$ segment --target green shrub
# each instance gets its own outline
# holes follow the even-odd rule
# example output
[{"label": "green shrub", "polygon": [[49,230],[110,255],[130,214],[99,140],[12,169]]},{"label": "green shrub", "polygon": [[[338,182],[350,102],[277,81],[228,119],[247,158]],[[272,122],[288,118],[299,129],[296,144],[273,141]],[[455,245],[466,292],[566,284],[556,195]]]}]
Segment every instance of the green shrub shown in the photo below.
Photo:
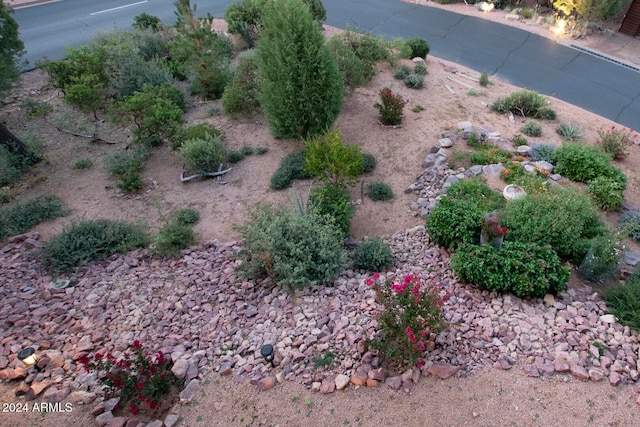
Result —
[{"label": "green shrub", "polygon": [[480,165],[484,165],[500,163],[504,163],[511,159],[512,155],[508,150],[501,149],[496,146],[491,144],[488,144],[483,147],[474,151],[471,155],[471,161],[475,164]]},{"label": "green shrub", "polygon": [[5,188],[0,188],[0,205],[6,204],[10,202],[13,198],[13,194],[10,188],[4,187]]},{"label": "green shrub", "polygon": [[489,85],[493,84],[491,80],[490,80],[487,72],[485,71],[483,71],[479,79],[479,84],[483,87],[489,86]]},{"label": "green shrub", "polygon": [[412,73],[407,76],[406,76],[404,80],[405,86],[406,86],[413,89],[419,89],[423,87],[424,81],[424,76],[422,75]]},{"label": "green shrub", "polygon": [[546,161],[553,164],[555,161],[555,153],[557,149],[555,145],[549,144],[532,144],[530,153],[529,151],[529,156],[532,161]]},{"label": "green shrub", "polygon": [[570,269],[563,265],[551,246],[532,243],[511,242],[507,241],[503,244],[502,249],[497,250],[490,245],[479,246],[473,245],[466,245],[459,248],[451,257],[451,266],[459,278],[465,282],[477,284],[481,289],[503,293],[512,293],[520,298],[533,297],[542,297],[548,293],[555,293],[566,289],[568,280],[570,276]]},{"label": "green shrub", "polygon": [[381,104],[380,102],[373,105],[380,112],[380,120],[383,125],[398,125],[402,122],[403,114],[404,116],[403,109],[407,102],[400,94],[393,94],[390,88],[386,87],[380,91]]},{"label": "green shrub", "polygon": [[538,194],[547,192],[549,188],[548,179],[538,174],[531,173],[527,173],[514,179],[513,182],[514,184],[523,188],[527,194]]},{"label": "green shrub", "polygon": [[588,183],[588,191],[596,205],[601,209],[606,211],[617,210],[622,207],[624,196],[625,184],[604,176],[601,176],[594,179]]},{"label": "green shrub", "polygon": [[391,200],[394,196],[393,192],[390,186],[383,182],[374,182],[369,185],[367,195],[370,198],[375,201],[384,201]]},{"label": "green shrub", "polygon": [[227,154],[226,159],[229,163],[234,164],[239,162],[245,158],[246,156],[240,151],[228,151]]},{"label": "green shrub", "polygon": [[634,145],[634,141],[638,138],[638,134],[636,134],[630,129],[616,129],[614,125],[612,128],[606,131],[602,130],[598,130],[599,140],[595,143],[614,160],[624,160],[629,155],[628,148]]},{"label": "green shrub", "polygon": [[636,240],[640,241],[640,211],[636,210],[627,210],[621,214],[617,224],[619,228],[627,233],[629,237],[631,237]]},{"label": "green shrub", "polygon": [[408,66],[404,65],[394,73],[394,78],[400,80],[404,80],[407,76],[411,74],[411,70]]},{"label": "green shrub", "polygon": [[156,235],[155,242],[154,252],[161,256],[170,256],[175,257],[179,256],[181,250],[195,244],[196,240],[195,235],[190,225],[184,224],[176,220],[172,220],[161,227]]},{"label": "green shrub", "polygon": [[360,171],[360,175],[362,175],[370,173],[374,170],[377,164],[377,163],[376,159],[374,155],[369,153],[362,153],[362,162]]},{"label": "green shrub", "polygon": [[556,128],[556,133],[560,136],[565,140],[574,141],[583,138],[584,134],[577,124],[560,123]]},{"label": "green shrub", "polygon": [[179,150],[183,143],[188,140],[195,139],[205,139],[213,137],[217,137],[223,140],[223,133],[213,125],[208,123],[199,123],[197,124],[188,126],[188,127],[180,130],[171,141],[171,145],[174,150]]},{"label": "green shrub", "polygon": [[90,159],[84,158],[76,161],[73,165],[73,169],[87,169],[92,167],[93,163]]},{"label": "green shrub", "polygon": [[22,202],[18,202],[13,204],[0,207],[0,241],[11,236],[25,233],[38,224],[60,217],[64,216],[68,213],[64,208],[60,200],[55,196],[37,196]]},{"label": "green shrub", "polygon": [[354,185],[360,173],[362,165],[362,157],[359,146],[355,145],[344,145],[338,128],[321,136],[305,141],[305,158],[304,171],[306,175],[314,176],[318,176],[324,183],[341,188]]},{"label": "green shrub", "polygon": [[522,8],[520,12],[520,15],[525,19],[530,19],[534,16],[535,12],[534,9],[530,8]]},{"label": "green shrub", "polygon": [[625,283],[611,288],[604,292],[603,296],[609,311],[616,316],[621,324],[627,325],[636,331],[640,331],[640,274],[637,270],[631,277],[627,279]]},{"label": "green shrub", "polygon": [[415,67],[413,72],[417,75],[419,75],[424,76],[424,75],[428,74],[428,72],[426,66],[422,64],[417,64]]},{"label": "green shrub", "polygon": [[331,127],[341,110],[343,101],[344,87],[342,76],[326,45],[320,26],[314,21],[308,8],[298,0],[274,0],[265,4],[257,52],[260,83],[260,102],[265,112],[271,133],[278,138],[314,137],[323,133]]},{"label": "green shrub", "polygon": [[541,136],[542,132],[542,128],[541,126],[537,121],[533,120],[528,120],[520,129],[522,133],[528,136],[533,137],[537,137]]},{"label": "green shrub", "polygon": [[4,146],[0,145],[0,186],[5,186],[9,185],[13,186],[17,184],[21,178],[25,165],[23,161],[7,150]]},{"label": "green shrub", "polygon": [[616,233],[607,232],[601,236],[592,239],[590,247],[585,257],[578,267],[578,270],[582,278],[590,282],[605,284],[611,280],[617,272],[623,252],[620,240],[621,236]]},{"label": "green shrub", "polygon": [[582,260],[588,249],[591,239],[604,233],[605,228],[599,213],[587,195],[575,190],[558,187],[551,187],[548,192],[540,194],[528,194],[522,198],[510,201],[503,209],[501,217],[502,225],[507,227],[509,231],[507,239],[524,243],[531,242],[543,245],[550,244],[561,258],[578,262]]},{"label": "green shrub", "polygon": [[45,264],[56,273],[63,273],[71,271],[75,267],[86,264],[92,261],[102,260],[116,253],[123,253],[134,248],[145,247],[149,240],[142,227],[124,222],[105,220],[85,220],[65,226],[60,234],[51,239],[44,249]]},{"label": "green shrub", "polygon": [[139,31],[146,30],[159,31],[162,25],[161,20],[157,17],[146,13],[142,13],[134,17],[134,21],[132,25],[133,28]]},{"label": "green shrub", "polygon": [[500,172],[500,176],[506,183],[511,184],[516,183],[514,182],[526,175],[527,173],[521,163],[517,161],[511,161],[504,164],[505,169]]},{"label": "green shrub", "polygon": [[257,155],[263,155],[267,153],[269,149],[267,148],[269,147],[264,147],[260,146],[262,147],[256,147],[256,149],[255,151]]},{"label": "green shrub", "polygon": [[314,187],[311,191],[309,197],[309,206],[322,216],[329,216],[333,222],[342,232],[345,237],[349,235],[350,224],[356,210],[355,206],[352,202],[349,193],[345,189],[330,185],[326,185],[321,187]]},{"label": "green shrub", "polygon": [[344,85],[351,90],[364,85],[372,80],[375,75],[374,63],[359,57],[357,51],[345,41],[343,37],[339,35],[334,35],[327,43],[327,47],[333,58],[336,62],[343,78]]},{"label": "green shrub", "polygon": [[180,224],[185,225],[192,225],[196,224],[199,220],[200,216],[198,211],[191,208],[181,208],[176,212],[174,216],[176,221]]},{"label": "green shrub", "polygon": [[45,101],[41,101],[36,99],[31,98],[27,98],[19,104],[20,108],[24,111],[27,118],[30,119],[45,116],[53,111],[53,106]]},{"label": "green shrub", "polygon": [[491,189],[482,178],[472,178],[458,181],[449,187],[446,193],[447,197],[458,199],[467,202],[476,206],[484,213],[499,210],[505,204],[505,200],[501,194]]},{"label": "green shrub", "polygon": [[418,37],[407,39],[406,44],[411,48],[411,57],[419,57],[425,59],[430,51],[430,47],[427,41]]},{"label": "green shrub", "polygon": [[614,167],[610,164],[611,160],[609,156],[598,148],[590,145],[567,142],[557,149],[554,155],[555,168],[554,171],[574,181],[578,182],[587,183],[596,178],[602,176],[610,178],[621,183],[626,183],[626,177],[618,168]]},{"label": "green shrub", "polygon": [[374,238],[372,239],[367,239],[358,245],[355,251],[353,261],[355,269],[363,269],[370,272],[377,272],[382,271],[393,265],[394,257],[388,244],[383,240],[379,238]]},{"label": "green shrub", "polygon": [[547,98],[534,91],[520,90],[505,97],[497,99],[490,107],[491,111],[496,111],[502,113],[512,112],[523,117],[532,117],[540,119],[554,119],[556,115],[554,111],[547,107],[548,102]]},{"label": "green shrub", "polygon": [[429,214],[426,219],[426,227],[432,242],[436,244],[447,248],[454,249],[465,243],[474,244],[478,242],[480,233],[481,221],[484,214],[483,210],[479,209],[475,203],[454,198],[449,197],[445,197],[440,200],[436,206]]},{"label": "green shrub", "polygon": [[140,174],[144,166],[144,163],[150,153],[143,147],[135,147],[130,150],[118,150],[105,156],[104,160],[106,165],[107,171],[118,180],[118,188],[125,192],[132,192],[141,188],[143,184],[142,179]]},{"label": "green shrub", "polygon": [[475,132],[471,132],[468,137],[466,141],[468,146],[472,147],[473,148],[481,148],[483,147],[487,144],[478,140],[478,136]]},{"label": "green shrub", "polygon": [[228,153],[223,143],[219,137],[209,137],[202,139],[194,139],[186,141],[180,149],[180,155],[184,161],[188,169],[197,173],[202,174],[216,172],[220,164],[224,162],[228,157]]},{"label": "green shrub", "polygon": [[350,46],[356,53],[357,57],[366,62],[372,64],[382,61],[394,62],[392,53],[390,51],[390,43],[381,37],[376,37],[370,32],[362,34],[347,29],[341,34],[346,44]]},{"label": "green shrub", "polygon": [[259,204],[249,215],[249,219],[241,226],[234,227],[245,241],[246,247],[239,255],[243,261],[240,271],[249,277],[268,275],[276,285],[294,290],[319,284],[329,284],[336,278],[346,263],[347,255],[343,245],[343,234],[341,230],[312,209],[305,210],[296,208],[275,208]]},{"label": "green shrub", "polygon": [[222,97],[221,102],[225,114],[232,116],[249,116],[259,110],[260,104],[258,98],[259,88],[258,69],[254,54],[239,57],[234,76],[229,85],[225,87]]},{"label": "green shrub", "polygon": [[296,152],[290,153],[283,158],[280,165],[270,180],[270,188],[277,190],[288,188],[294,179],[305,179],[313,177],[305,172],[305,160],[306,154],[304,150]]}]

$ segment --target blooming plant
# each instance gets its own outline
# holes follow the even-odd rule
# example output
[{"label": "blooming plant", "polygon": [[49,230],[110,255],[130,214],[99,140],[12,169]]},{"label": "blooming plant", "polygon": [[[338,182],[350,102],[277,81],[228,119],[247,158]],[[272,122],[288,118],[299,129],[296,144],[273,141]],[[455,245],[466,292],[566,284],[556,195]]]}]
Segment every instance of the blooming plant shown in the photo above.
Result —
[{"label": "blooming plant", "polygon": [[401,123],[403,116],[403,111],[404,105],[408,102],[399,95],[394,95],[390,88],[383,88],[380,92],[381,103],[377,103],[373,106],[380,112],[380,121],[385,125],[398,125]]},{"label": "blooming plant", "polygon": [[384,308],[378,320],[381,328],[381,340],[368,340],[368,345],[381,350],[387,357],[401,364],[407,362],[411,365],[417,364],[421,366],[420,356],[428,349],[427,344],[431,335],[444,330],[445,323],[441,310],[448,297],[450,292],[432,282],[424,283],[419,277],[412,275],[404,276],[402,283],[395,283],[381,280],[379,274],[375,273],[372,277],[366,280],[367,285],[375,291],[377,300]]},{"label": "blooming plant", "polygon": [[638,134],[635,134],[633,130],[629,129],[620,129],[613,126],[608,131],[600,130],[598,132],[600,138],[597,143],[602,149],[614,159],[619,160],[623,160],[629,155],[627,148],[633,144],[634,140],[638,138]]},{"label": "blooming plant", "polygon": [[87,372],[96,371],[100,380],[108,393],[115,394],[120,390],[120,404],[129,404],[129,408],[132,414],[137,415],[144,401],[152,411],[156,409],[161,398],[170,391],[172,385],[179,381],[171,371],[171,361],[160,351],[153,357],[144,353],[142,344],[136,339],[122,358],[117,360],[110,352],[105,355],[97,352],[91,361],[86,353],[81,355],[78,360],[84,367]]},{"label": "blooming plant", "polygon": [[501,227],[500,225],[499,212],[491,212],[482,217],[482,225],[481,232],[485,241],[490,242],[507,236],[508,230],[506,227]]}]

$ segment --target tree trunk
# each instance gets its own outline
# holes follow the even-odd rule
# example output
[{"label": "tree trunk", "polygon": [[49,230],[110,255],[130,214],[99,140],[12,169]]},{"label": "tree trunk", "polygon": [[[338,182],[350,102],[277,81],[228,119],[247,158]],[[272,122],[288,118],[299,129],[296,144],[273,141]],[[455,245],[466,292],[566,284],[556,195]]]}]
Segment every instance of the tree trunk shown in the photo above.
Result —
[{"label": "tree trunk", "polygon": [[35,164],[42,160],[39,156],[38,156],[27,146],[7,129],[4,124],[0,123],[0,145],[5,146],[10,153],[20,158],[20,159],[28,164]]}]

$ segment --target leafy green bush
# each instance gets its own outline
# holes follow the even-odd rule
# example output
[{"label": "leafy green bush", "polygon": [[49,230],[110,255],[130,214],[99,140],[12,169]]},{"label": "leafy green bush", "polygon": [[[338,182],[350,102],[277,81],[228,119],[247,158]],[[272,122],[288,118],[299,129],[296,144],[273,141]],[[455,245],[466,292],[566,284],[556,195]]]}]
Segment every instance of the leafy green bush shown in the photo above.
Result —
[{"label": "leafy green bush", "polygon": [[329,216],[334,224],[341,230],[344,236],[348,236],[351,222],[356,210],[355,206],[352,202],[349,193],[345,189],[330,185],[326,185],[321,187],[314,187],[311,191],[309,197],[309,206],[322,216]]},{"label": "leafy green bush", "polygon": [[259,88],[258,69],[254,54],[248,55],[239,56],[234,76],[229,85],[225,87],[221,101],[224,113],[233,117],[240,115],[248,116],[258,111],[260,104],[258,98]]},{"label": "leafy green bush", "polygon": [[389,267],[393,264],[394,258],[389,245],[383,240],[379,238],[374,238],[372,239],[367,239],[358,245],[355,251],[353,260],[354,268],[361,269],[371,272],[379,272]]},{"label": "leafy green bush", "polygon": [[554,158],[557,147],[552,144],[532,144],[530,153],[529,151],[529,156],[532,161],[546,161],[553,164],[555,162]]},{"label": "leafy green bush", "polygon": [[375,201],[384,201],[391,200],[394,196],[393,192],[390,186],[383,182],[374,182],[369,185],[367,195],[370,198]]},{"label": "leafy green bush", "polygon": [[224,144],[219,137],[209,137],[202,139],[194,139],[186,141],[180,149],[180,155],[184,161],[188,169],[197,173],[202,174],[211,173],[217,171],[220,164],[226,160],[228,154]]},{"label": "leafy green bush", "polygon": [[312,209],[305,210],[296,208],[276,208],[265,205],[259,205],[249,214],[249,218],[242,226],[234,226],[246,243],[246,248],[238,255],[244,260],[239,271],[250,277],[269,275],[276,285],[286,287],[293,290],[319,284],[329,284],[335,279],[346,263],[347,255],[343,245],[343,235],[340,229]]},{"label": "leafy green bush", "polygon": [[503,293],[512,293],[520,298],[533,297],[542,297],[548,293],[555,293],[566,289],[568,280],[570,276],[570,269],[563,265],[551,246],[532,243],[513,242],[507,241],[503,245],[501,250],[497,250],[490,245],[479,246],[473,245],[466,245],[459,248],[451,257],[451,266],[459,278],[465,282],[477,284],[481,289]]},{"label": "leafy green bush", "polygon": [[257,155],[263,155],[267,153],[269,149],[267,147],[259,146],[261,147],[256,147],[255,151]]},{"label": "leafy green bush", "polygon": [[556,128],[556,133],[560,136],[565,140],[574,141],[583,138],[584,134],[577,124],[560,123]]},{"label": "leafy green bush", "polygon": [[355,145],[345,145],[342,140],[339,129],[336,129],[316,138],[305,141],[305,158],[304,171],[306,175],[314,176],[318,176],[324,183],[341,188],[354,185],[360,173],[362,165],[362,157],[359,146]]},{"label": "leafy green bush", "polygon": [[200,217],[199,213],[197,210],[190,208],[181,208],[176,212],[174,216],[176,221],[181,224],[186,225],[194,225],[199,221]]},{"label": "leafy green bush", "polygon": [[499,210],[505,204],[505,200],[501,194],[491,189],[482,178],[472,178],[462,180],[455,183],[448,188],[446,193],[447,197],[458,199],[476,205],[483,213]]},{"label": "leafy green bush", "polygon": [[520,129],[522,133],[528,136],[533,137],[539,137],[542,133],[542,128],[540,124],[536,121],[534,120],[528,120]]},{"label": "leafy green bush", "polygon": [[246,156],[240,151],[228,151],[227,154],[226,159],[229,163],[234,164],[239,162],[245,158]]},{"label": "leafy green bush", "polygon": [[174,150],[179,150],[183,143],[188,140],[195,139],[205,139],[213,137],[217,137],[223,140],[223,133],[213,125],[208,123],[197,123],[199,124],[192,125],[180,130],[173,138],[171,141],[171,145]]},{"label": "leafy green bush", "polygon": [[546,106],[549,104],[547,98],[534,91],[520,90],[507,96],[497,99],[490,107],[491,110],[503,113],[511,112],[524,117],[532,117],[540,119],[555,119],[556,115],[555,111]]},{"label": "leafy green bush", "polygon": [[60,200],[55,196],[37,196],[22,202],[18,202],[12,205],[8,205],[0,207],[0,241],[8,237],[26,232],[38,224],[60,217],[64,216],[68,213],[64,208]]},{"label": "leafy green bush", "polygon": [[333,58],[336,62],[343,78],[344,85],[352,90],[356,88],[364,85],[370,81],[374,77],[375,73],[374,63],[358,56],[358,52],[350,45],[346,41],[341,35],[334,35],[327,43],[327,47]]},{"label": "leafy green bush", "polygon": [[270,183],[270,188],[277,190],[288,188],[294,179],[305,179],[313,177],[305,172],[305,161],[306,154],[304,150],[287,154],[282,160],[279,167],[271,178]]},{"label": "leafy green bush", "polygon": [[408,47],[409,46],[411,50],[411,56],[414,57],[426,58],[426,57],[430,51],[430,47],[427,41],[418,37],[407,39],[406,43]]},{"label": "leafy green bush", "polygon": [[487,144],[476,150],[471,154],[471,159],[474,164],[480,165],[484,165],[500,163],[504,163],[512,158],[512,154],[508,150],[501,149],[496,146],[492,144]]},{"label": "leafy green bush", "polygon": [[540,194],[527,194],[525,197],[510,201],[503,209],[501,217],[502,225],[507,227],[509,231],[507,239],[524,243],[531,242],[543,245],[550,244],[561,258],[578,262],[582,260],[589,247],[591,239],[604,233],[605,228],[597,208],[593,204],[588,196],[576,190],[557,187],[551,187],[548,192]]},{"label": "leafy green bush", "polygon": [[590,247],[585,257],[578,267],[578,270],[582,278],[590,282],[605,284],[611,280],[617,272],[623,252],[619,234],[607,232],[601,236],[592,239]]},{"label": "leafy green bush", "polygon": [[404,82],[407,87],[414,89],[418,89],[423,87],[424,81],[424,76],[418,74],[412,73],[405,77]]},{"label": "leafy green bush", "polygon": [[487,71],[483,71],[479,79],[479,83],[483,88],[492,84],[491,80],[489,78]]},{"label": "leafy green bush", "polygon": [[483,216],[485,212],[474,203],[450,197],[445,197],[440,200],[436,206],[428,215],[426,221],[426,227],[431,240],[436,244],[447,248],[454,249],[465,243],[474,244],[479,241],[481,222]]},{"label": "leafy green bush", "polygon": [[92,167],[93,166],[93,162],[89,159],[85,158],[83,158],[78,160],[72,165],[73,169],[87,169]]},{"label": "leafy green bush", "polygon": [[611,288],[604,292],[603,297],[607,305],[608,310],[618,318],[621,324],[627,325],[636,331],[640,331],[640,274],[637,270],[631,277],[627,279],[625,283]]},{"label": "leafy green bush", "polygon": [[549,184],[548,179],[538,174],[531,173],[527,173],[514,179],[513,183],[523,188],[526,193],[530,194],[534,193],[535,194],[543,193],[547,192],[549,188]]},{"label": "leafy green bush", "polygon": [[408,76],[411,74],[411,70],[408,66],[404,65],[394,73],[394,78],[399,80],[403,80]]},{"label": "leafy green bush", "polygon": [[196,241],[194,233],[191,226],[182,223],[174,219],[174,220],[168,222],[160,228],[156,236],[155,241],[154,252],[161,256],[169,256],[176,257],[180,255],[180,251],[183,249],[193,245]]},{"label": "leafy green bush", "polygon": [[363,175],[372,172],[375,168],[377,164],[377,161],[374,155],[369,153],[362,153],[362,163],[360,171],[360,175]]},{"label": "leafy green bush", "polygon": [[519,161],[511,161],[504,164],[505,168],[500,172],[500,176],[506,183],[511,184],[516,183],[514,182],[526,175],[527,173],[525,169]]},{"label": "leafy green bush", "polygon": [[596,205],[601,209],[606,211],[617,210],[622,207],[624,196],[625,184],[608,177],[601,176],[594,179],[588,183],[588,191]]},{"label": "leafy green bush", "polygon": [[123,253],[134,248],[145,247],[150,240],[142,227],[124,222],[105,220],[85,220],[65,226],[60,234],[51,239],[44,249],[44,256],[45,264],[56,273],[70,272],[74,267],[86,264],[92,261],[102,260],[116,253]]},{"label": "leafy green bush", "polygon": [[145,30],[159,31],[161,27],[161,20],[157,17],[146,13],[142,13],[134,17],[134,21],[132,25],[133,28],[140,31]]},{"label": "leafy green bush", "polygon": [[628,236],[636,240],[640,241],[640,211],[636,210],[627,210],[621,214],[618,223],[618,227],[628,233]]},{"label": "leafy green bush", "polygon": [[427,74],[428,74],[428,72],[426,66],[422,64],[417,64],[415,67],[413,72],[417,75],[423,76]]},{"label": "leafy green bush", "polygon": [[135,147],[130,150],[118,150],[107,155],[104,159],[107,171],[119,181],[117,185],[123,192],[132,192],[137,190],[143,186],[142,179],[140,174],[144,166],[145,161],[149,155],[147,149],[141,147]]},{"label": "leafy green bush", "polygon": [[626,183],[626,176],[617,168],[611,165],[611,160],[609,156],[598,148],[590,145],[567,142],[557,149],[554,155],[555,168],[554,171],[574,181],[578,182],[587,183],[596,178],[602,176],[610,178],[621,183]]}]

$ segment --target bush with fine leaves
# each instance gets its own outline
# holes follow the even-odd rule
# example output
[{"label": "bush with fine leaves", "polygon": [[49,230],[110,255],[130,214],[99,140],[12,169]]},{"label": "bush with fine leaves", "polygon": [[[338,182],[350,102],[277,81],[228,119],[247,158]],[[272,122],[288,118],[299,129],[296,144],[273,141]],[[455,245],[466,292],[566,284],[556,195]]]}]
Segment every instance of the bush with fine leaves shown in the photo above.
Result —
[{"label": "bush with fine leaves", "polygon": [[306,210],[298,207],[278,208],[266,205],[259,205],[249,214],[249,218],[243,225],[234,227],[245,241],[246,248],[238,255],[244,260],[240,270],[249,277],[253,278],[268,275],[277,285],[293,290],[319,284],[329,284],[337,277],[347,261],[347,255],[343,245],[343,232],[323,216],[311,209]]},{"label": "bush with fine leaves", "polygon": [[219,165],[225,161],[227,157],[227,151],[223,143],[219,137],[210,137],[212,136],[201,139],[194,139],[186,141],[180,149],[180,154],[189,170],[202,174],[217,172]]},{"label": "bush with fine leaves", "polygon": [[506,113],[510,112],[516,115],[524,117],[531,117],[541,119],[555,119],[556,115],[555,111],[548,107],[548,99],[534,91],[520,90],[507,96],[497,99],[494,103],[490,105],[490,110],[502,113]]},{"label": "bush with fine leaves", "polygon": [[61,202],[56,196],[49,195],[47,196],[37,196],[33,198],[2,207],[0,209],[0,241],[10,236],[17,235],[28,231],[35,226],[43,222],[51,220],[68,214]]},{"label": "bush with fine leaves", "polygon": [[335,225],[338,226],[345,236],[349,235],[350,224],[356,210],[355,205],[351,202],[351,197],[345,189],[330,185],[326,185],[321,187],[314,187],[311,191],[309,197],[309,205],[321,215],[329,216]]},{"label": "bush with fine leaves", "polygon": [[279,190],[289,187],[294,179],[305,179],[313,177],[305,171],[306,154],[305,150],[301,150],[301,151],[289,153],[282,160],[278,168],[270,180],[270,189]]},{"label": "bush with fine leaves", "polygon": [[555,172],[560,174],[571,180],[578,182],[587,183],[598,177],[606,177],[625,185],[627,178],[621,170],[611,165],[611,158],[605,153],[597,147],[585,144],[570,142],[565,142],[561,147],[556,150],[554,156]]},{"label": "bush with fine leaves", "polygon": [[258,98],[259,86],[259,82],[257,72],[257,64],[253,54],[245,54],[238,58],[238,63],[231,83],[225,87],[221,100],[224,113],[233,117],[240,116],[247,116],[253,114],[259,109],[260,105]]},{"label": "bush with fine leaves", "polygon": [[640,332],[640,274],[637,269],[625,282],[610,288],[604,292],[603,297],[606,302],[608,310],[618,318],[621,324],[631,326],[636,332]]},{"label": "bush with fine leaves", "polygon": [[354,255],[354,268],[363,269],[372,272],[378,272],[390,267],[393,263],[394,258],[389,245],[383,240],[379,238],[375,238],[365,240],[357,246]]}]

